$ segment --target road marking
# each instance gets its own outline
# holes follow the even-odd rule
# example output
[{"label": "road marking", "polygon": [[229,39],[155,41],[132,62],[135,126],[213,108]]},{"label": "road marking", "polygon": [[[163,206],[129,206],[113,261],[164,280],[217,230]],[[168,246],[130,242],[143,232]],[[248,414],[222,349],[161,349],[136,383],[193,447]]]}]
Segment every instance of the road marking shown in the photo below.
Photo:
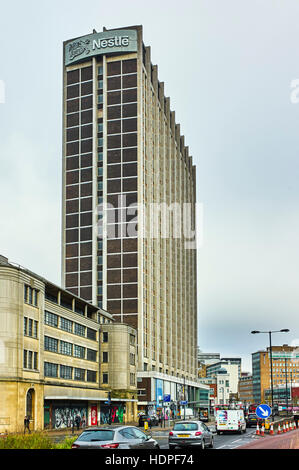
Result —
[{"label": "road marking", "polygon": [[226,445],[222,445],[224,446],[216,447],[216,449],[220,449],[226,447]]},{"label": "road marking", "polygon": [[243,439],[238,439],[234,441],[231,442],[233,443],[237,442],[242,440]]}]

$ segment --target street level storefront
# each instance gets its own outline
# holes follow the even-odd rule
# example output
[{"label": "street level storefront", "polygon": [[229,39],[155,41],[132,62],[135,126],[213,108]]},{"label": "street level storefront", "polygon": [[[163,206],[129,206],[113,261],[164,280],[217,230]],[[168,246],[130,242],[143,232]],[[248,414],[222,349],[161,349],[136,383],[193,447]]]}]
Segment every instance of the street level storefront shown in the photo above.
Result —
[{"label": "street level storefront", "polygon": [[45,429],[60,429],[76,427],[77,419],[79,427],[92,426],[96,426],[102,424],[124,424],[132,420],[132,410],[134,406],[134,401],[120,400],[116,400],[112,399],[110,404],[108,404],[107,398],[95,400],[96,399],[68,400],[55,399],[46,399],[44,403],[44,425]]},{"label": "street level storefront", "polygon": [[150,415],[158,415],[166,419],[164,420],[178,418],[184,416],[198,416],[201,410],[209,410],[210,395],[208,386],[182,378],[174,377],[163,374],[158,374],[155,372],[143,372],[137,374],[138,398],[138,413],[143,412]]}]

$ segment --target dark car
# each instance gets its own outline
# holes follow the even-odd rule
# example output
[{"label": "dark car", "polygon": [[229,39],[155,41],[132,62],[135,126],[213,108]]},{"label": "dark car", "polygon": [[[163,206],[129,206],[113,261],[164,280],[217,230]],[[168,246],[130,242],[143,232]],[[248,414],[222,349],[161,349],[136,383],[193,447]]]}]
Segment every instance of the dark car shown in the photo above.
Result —
[{"label": "dark car", "polygon": [[257,426],[257,422],[258,423],[260,424],[260,420],[256,415],[255,413],[249,413],[246,418],[246,426],[249,427],[253,426]]},{"label": "dark car", "polygon": [[152,416],[148,415],[140,415],[139,420],[139,427],[144,427],[144,422],[148,422],[149,427],[152,426],[157,426],[159,423],[158,417],[157,417],[153,415]]},{"label": "dark car", "polygon": [[88,428],[83,431],[72,445],[72,449],[160,449],[157,441],[153,439],[151,435],[147,435],[135,426],[120,426],[98,427]]}]

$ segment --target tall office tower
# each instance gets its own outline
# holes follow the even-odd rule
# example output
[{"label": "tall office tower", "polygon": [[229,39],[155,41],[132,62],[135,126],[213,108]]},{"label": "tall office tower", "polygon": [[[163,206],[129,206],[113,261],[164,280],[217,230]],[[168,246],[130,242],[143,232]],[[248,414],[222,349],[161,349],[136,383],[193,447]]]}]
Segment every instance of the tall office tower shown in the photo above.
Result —
[{"label": "tall office tower", "polygon": [[138,370],[171,377],[196,380],[197,355],[196,249],[194,245],[196,190],[196,172],[173,111],[170,110],[170,100],[164,96],[164,84],[158,81],[157,66],[151,65],[150,48],[144,46],[141,25],[94,33],[64,42],[63,164],[62,283],[66,289],[111,313],[117,321],[126,323],[138,329]]}]

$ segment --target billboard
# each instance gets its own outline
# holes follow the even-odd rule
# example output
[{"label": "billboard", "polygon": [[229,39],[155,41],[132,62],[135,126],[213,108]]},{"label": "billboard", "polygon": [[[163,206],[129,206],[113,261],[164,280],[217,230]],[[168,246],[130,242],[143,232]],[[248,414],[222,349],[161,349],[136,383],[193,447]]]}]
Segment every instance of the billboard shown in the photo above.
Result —
[{"label": "billboard", "polygon": [[68,66],[93,57],[106,54],[137,52],[137,30],[116,30],[114,31],[106,31],[83,36],[65,44],[65,65]]}]

